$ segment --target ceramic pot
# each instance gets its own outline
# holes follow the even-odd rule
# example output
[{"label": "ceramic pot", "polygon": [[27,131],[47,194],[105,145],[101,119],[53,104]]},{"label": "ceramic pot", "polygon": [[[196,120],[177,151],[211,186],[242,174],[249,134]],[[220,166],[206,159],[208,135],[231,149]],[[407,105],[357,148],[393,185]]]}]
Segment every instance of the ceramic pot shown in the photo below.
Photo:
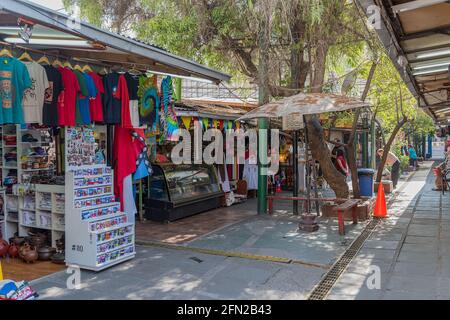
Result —
[{"label": "ceramic pot", "polygon": [[65,254],[63,253],[57,253],[53,255],[51,259],[52,261],[52,263],[59,264],[65,264]]},{"label": "ceramic pot", "polygon": [[9,245],[7,241],[1,238],[0,239],[0,257],[1,257],[5,258],[7,253],[8,253]]},{"label": "ceramic pot", "polygon": [[36,249],[37,248],[32,248],[29,246],[27,246],[27,248],[23,250],[22,251],[22,259],[27,263],[34,263],[38,258],[38,253]]},{"label": "ceramic pot", "polygon": [[38,249],[38,259],[42,261],[46,261],[51,260],[52,256],[55,254],[56,250],[57,249],[47,246],[45,246]]},{"label": "ceramic pot", "polygon": [[16,247],[20,247],[25,241],[25,237],[13,236],[15,237],[13,237],[8,240],[10,240],[10,244],[15,244]]},{"label": "ceramic pot", "polygon": [[8,252],[9,257],[12,258],[17,258],[18,256],[18,250],[19,250],[15,243],[13,242],[12,242],[9,247]]}]

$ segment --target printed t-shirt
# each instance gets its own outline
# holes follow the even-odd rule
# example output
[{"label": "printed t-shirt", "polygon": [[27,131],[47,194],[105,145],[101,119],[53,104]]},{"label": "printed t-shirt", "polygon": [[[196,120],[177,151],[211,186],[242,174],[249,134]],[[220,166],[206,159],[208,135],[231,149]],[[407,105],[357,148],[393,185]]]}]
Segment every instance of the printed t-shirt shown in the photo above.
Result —
[{"label": "printed t-shirt", "polygon": [[22,103],[24,90],[27,88],[31,87],[32,84],[26,65],[17,59],[9,57],[0,57],[0,122],[2,124],[12,123],[13,124],[24,124]]},{"label": "printed t-shirt", "polygon": [[50,65],[46,65],[44,68],[46,72],[49,84],[49,86],[45,92],[45,96],[43,110],[43,124],[51,126],[58,126],[58,117],[57,108],[58,98],[63,88],[62,85],[62,80],[61,73],[54,67]]},{"label": "printed t-shirt", "polygon": [[103,114],[102,95],[105,92],[102,79],[97,73],[93,72],[89,73],[89,74],[93,80],[95,85],[97,94],[96,95],[94,99],[90,99],[89,104],[91,119],[94,122],[103,122]]},{"label": "printed t-shirt", "polygon": [[64,89],[60,94],[58,100],[58,110],[59,124],[63,126],[76,126],[76,98],[80,88],[77,77],[73,71],[66,67],[59,67],[58,69],[60,72],[62,77]]},{"label": "printed t-shirt", "polygon": [[122,109],[121,104],[121,100],[115,97],[116,92],[118,87],[119,77],[119,73],[110,73],[103,78],[103,83],[105,92],[103,98],[103,108],[104,124],[121,124],[121,115]]},{"label": "printed t-shirt", "polygon": [[27,68],[32,82],[32,86],[25,90],[23,100],[23,107],[24,119],[25,123],[37,123],[42,124],[43,114],[43,108],[45,96],[45,92],[49,85],[49,84],[46,72],[43,66],[33,61],[31,62],[24,62]]},{"label": "printed t-shirt", "polygon": [[[74,72],[77,78],[80,87],[80,91],[77,96],[76,105],[76,124],[90,124],[89,109],[89,93],[86,81],[84,75],[81,71],[75,70]],[[84,121],[87,120],[87,122]]]}]

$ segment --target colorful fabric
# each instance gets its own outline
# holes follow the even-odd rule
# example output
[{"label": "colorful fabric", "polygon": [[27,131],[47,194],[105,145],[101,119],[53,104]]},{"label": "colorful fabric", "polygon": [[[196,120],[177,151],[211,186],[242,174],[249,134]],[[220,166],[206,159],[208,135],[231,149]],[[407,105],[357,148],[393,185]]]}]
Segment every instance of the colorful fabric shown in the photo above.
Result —
[{"label": "colorful fabric", "polygon": [[63,67],[59,67],[58,69],[61,74],[63,83],[64,90],[61,93],[58,98],[58,111],[59,125],[64,126],[76,126],[76,98],[80,89],[77,77],[69,68]]},{"label": "colorful fabric", "polygon": [[118,85],[117,89],[114,94],[114,98],[120,99],[121,103],[121,126],[124,128],[133,128],[133,126],[131,122],[130,109],[130,103],[127,84],[126,79],[124,75],[120,75],[119,78]]},{"label": "colorful fabric", "polygon": [[96,95],[94,99],[90,99],[89,104],[89,109],[91,117],[92,122],[103,122],[104,118],[103,117],[103,113],[102,96],[105,92],[102,79],[97,73],[93,72],[89,73],[89,74],[93,80],[95,85],[97,94]]}]

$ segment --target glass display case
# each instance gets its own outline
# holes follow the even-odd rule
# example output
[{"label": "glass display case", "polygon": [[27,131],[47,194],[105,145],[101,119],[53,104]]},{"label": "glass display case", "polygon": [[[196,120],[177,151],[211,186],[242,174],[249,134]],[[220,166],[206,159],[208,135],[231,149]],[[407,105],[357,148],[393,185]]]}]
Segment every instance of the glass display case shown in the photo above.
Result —
[{"label": "glass display case", "polygon": [[147,219],[158,221],[171,221],[216,208],[220,206],[223,195],[219,183],[216,169],[212,166],[203,164],[186,164],[176,165],[171,163],[169,164],[152,164],[153,174],[148,179],[146,199],[144,201],[145,211],[145,215]]}]

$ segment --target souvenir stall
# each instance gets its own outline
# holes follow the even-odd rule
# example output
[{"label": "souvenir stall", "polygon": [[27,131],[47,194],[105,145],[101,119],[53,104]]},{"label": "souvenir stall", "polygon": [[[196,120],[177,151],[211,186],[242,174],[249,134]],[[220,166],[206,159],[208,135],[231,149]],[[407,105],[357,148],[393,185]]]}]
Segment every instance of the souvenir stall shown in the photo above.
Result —
[{"label": "souvenir stall", "polygon": [[158,135],[160,140],[170,140],[179,124],[173,108],[173,88],[171,76],[198,77],[217,82],[228,80],[229,76],[204,67],[144,43],[99,29],[83,22],[74,25],[72,19],[62,14],[25,1],[4,0],[0,4],[0,84],[2,89],[0,104],[0,127],[1,205],[0,220],[2,243],[0,257],[7,255],[33,264],[14,264],[7,267],[22,268],[27,276],[33,268],[36,276],[46,275],[37,271],[46,260],[59,264],[74,264],[86,269],[98,271],[134,257],[134,225],[136,210],[134,181],[148,176],[152,173],[144,130]]},{"label": "souvenir stall", "polygon": [[[143,185],[145,218],[156,221],[172,221],[226,205],[228,206],[241,201],[246,198],[246,191],[257,189],[256,165],[244,164],[238,165],[236,159],[233,164],[218,165],[192,164],[175,165],[170,162],[170,154],[173,147],[178,141],[172,143],[169,139],[161,140],[158,133],[150,132],[148,137],[158,138],[153,153],[158,147],[165,154],[154,154],[152,158],[154,172]],[[185,99],[174,104],[174,109],[177,116],[177,124],[179,128],[190,130],[192,145],[194,141],[194,130],[196,126],[203,132],[208,129],[215,128],[221,131],[225,142],[225,133],[227,129],[244,129],[247,125],[234,121],[247,111],[234,107],[230,107],[224,102],[205,103]],[[238,193],[238,182],[247,179],[245,195]],[[183,151],[190,153],[190,157],[193,157],[193,148]],[[201,151],[207,146],[209,142],[202,142]],[[253,175],[249,168],[254,166]]]}]

